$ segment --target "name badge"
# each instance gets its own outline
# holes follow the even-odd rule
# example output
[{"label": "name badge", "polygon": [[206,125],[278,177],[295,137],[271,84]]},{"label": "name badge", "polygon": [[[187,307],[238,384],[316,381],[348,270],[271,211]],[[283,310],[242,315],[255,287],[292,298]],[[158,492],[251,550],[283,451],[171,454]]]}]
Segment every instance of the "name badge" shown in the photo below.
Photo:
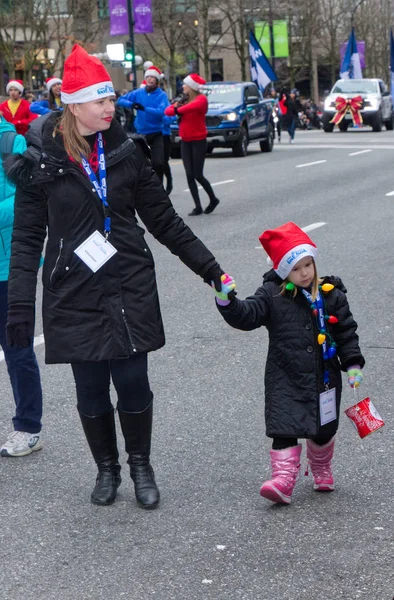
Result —
[{"label": "name badge", "polygon": [[101,233],[97,230],[92,234],[81,244],[74,251],[81,260],[94,272],[98,271],[117,251],[113,245],[107,241]]},{"label": "name badge", "polygon": [[320,394],[320,422],[322,426],[332,421],[336,420],[337,416],[336,405],[336,392],[335,388],[334,388]]}]

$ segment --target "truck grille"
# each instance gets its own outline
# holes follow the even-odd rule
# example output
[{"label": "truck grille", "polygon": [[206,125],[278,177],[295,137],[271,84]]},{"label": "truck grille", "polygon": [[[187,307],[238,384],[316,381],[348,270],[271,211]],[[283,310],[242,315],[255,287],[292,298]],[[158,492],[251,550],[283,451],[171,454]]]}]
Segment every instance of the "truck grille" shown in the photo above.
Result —
[{"label": "truck grille", "polygon": [[206,126],[209,127],[217,127],[221,124],[221,120],[220,117],[214,116],[207,116],[206,119]]}]

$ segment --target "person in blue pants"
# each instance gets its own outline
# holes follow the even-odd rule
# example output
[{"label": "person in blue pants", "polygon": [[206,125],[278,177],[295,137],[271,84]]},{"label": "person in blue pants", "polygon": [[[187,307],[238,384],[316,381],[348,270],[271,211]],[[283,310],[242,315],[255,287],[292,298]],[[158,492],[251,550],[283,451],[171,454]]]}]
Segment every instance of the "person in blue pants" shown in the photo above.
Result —
[{"label": "person in blue pants", "polygon": [[6,177],[3,165],[3,158],[8,154],[22,154],[26,149],[26,142],[24,136],[15,133],[15,126],[0,117],[0,344],[2,348],[13,392],[16,408],[15,415],[12,420],[14,429],[9,435],[5,443],[1,446],[0,453],[3,457],[25,456],[42,448],[41,429],[42,407],[42,393],[39,369],[33,347],[33,331],[31,344],[26,348],[8,346],[6,338],[6,324],[8,308],[8,282],[14,212],[14,205],[15,187]]}]

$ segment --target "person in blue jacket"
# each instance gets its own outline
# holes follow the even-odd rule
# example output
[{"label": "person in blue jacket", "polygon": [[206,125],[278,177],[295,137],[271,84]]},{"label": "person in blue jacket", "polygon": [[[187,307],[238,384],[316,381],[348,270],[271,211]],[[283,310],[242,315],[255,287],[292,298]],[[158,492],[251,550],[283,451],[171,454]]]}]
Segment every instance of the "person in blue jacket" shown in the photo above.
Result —
[{"label": "person in blue jacket", "polygon": [[33,338],[31,345],[26,348],[8,346],[6,338],[6,323],[8,308],[8,284],[11,250],[11,240],[13,227],[15,186],[6,177],[3,165],[3,159],[8,154],[23,154],[26,150],[26,142],[24,136],[16,134],[15,126],[0,117],[0,341],[7,367],[16,406],[16,410],[13,422],[14,429],[0,449],[0,454],[4,457],[24,456],[42,448],[41,431],[42,405],[42,393],[39,369],[33,347]]},{"label": "person in blue jacket", "polygon": [[37,114],[42,115],[46,114],[55,110],[62,110],[63,106],[61,100],[61,88],[62,80],[56,77],[51,77],[46,80],[46,87],[49,93],[49,98],[40,100],[32,103],[30,107],[30,112]]},{"label": "person in blue jacket", "polygon": [[130,92],[118,99],[117,106],[134,109],[138,112],[134,123],[137,133],[144,136],[151,149],[151,156],[152,166],[162,182],[165,165],[164,156],[163,135],[162,131],[163,125],[164,111],[169,103],[166,93],[158,86],[162,75],[161,71],[157,67],[151,66],[145,71],[144,78],[146,82],[146,86]]}]

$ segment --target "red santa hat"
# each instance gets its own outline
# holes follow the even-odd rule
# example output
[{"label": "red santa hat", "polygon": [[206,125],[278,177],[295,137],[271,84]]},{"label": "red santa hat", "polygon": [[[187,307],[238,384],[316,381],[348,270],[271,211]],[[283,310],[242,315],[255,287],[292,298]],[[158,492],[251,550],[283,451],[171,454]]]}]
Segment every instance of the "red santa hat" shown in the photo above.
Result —
[{"label": "red santa hat", "polygon": [[6,87],[6,93],[8,94],[11,87],[15,88],[22,94],[24,90],[23,80],[19,80],[13,79],[9,81]]},{"label": "red santa hat", "polygon": [[62,104],[84,103],[112,96],[115,96],[115,90],[109,74],[102,63],[97,57],[90,55],[79,45],[75,43],[71,53],[66,60],[64,66],[61,96]]},{"label": "red santa hat", "polygon": [[307,256],[311,256],[315,259],[317,255],[317,248],[315,244],[304,231],[293,222],[289,222],[273,230],[267,230],[260,235],[259,239],[267,254],[275,271],[281,279],[285,280],[294,266],[303,258]]},{"label": "red santa hat", "polygon": [[146,85],[146,81],[145,79],[141,82],[140,87],[141,88],[145,88],[147,84]]},{"label": "red santa hat", "polygon": [[187,76],[183,81],[184,84],[189,86],[191,88],[196,91],[200,91],[202,87],[206,84],[206,81],[197,74],[196,73],[192,73]]},{"label": "red santa hat", "polygon": [[144,78],[145,80],[149,77],[156,77],[158,81],[163,77],[163,75],[159,68],[156,67],[152,65],[146,70],[144,74]]},{"label": "red santa hat", "polygon": [[50,77],[46,79],[45,84],[48,91],[50,91],[51,87],[57,84],[61,84],[62,82],[63,81],[59,78],[55,77]]}]

